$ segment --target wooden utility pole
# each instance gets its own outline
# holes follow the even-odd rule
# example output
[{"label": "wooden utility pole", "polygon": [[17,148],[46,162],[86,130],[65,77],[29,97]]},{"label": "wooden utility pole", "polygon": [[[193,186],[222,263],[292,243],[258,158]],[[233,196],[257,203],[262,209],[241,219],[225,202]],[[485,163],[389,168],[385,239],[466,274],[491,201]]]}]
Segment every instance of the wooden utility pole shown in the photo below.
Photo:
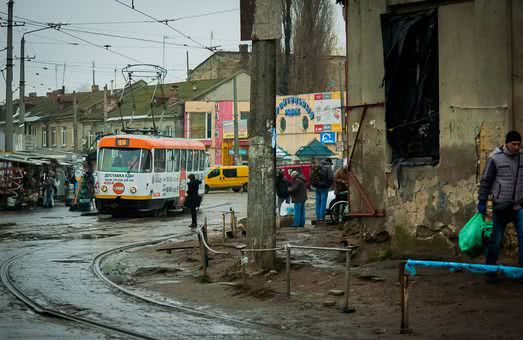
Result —
[{"label": "wooden utility pole", "polygon": [[[276,53],[277,45],[281,36],[281,15],[273,15],[280,12],[281,0],[260,0],[255,3],[254,25],[252,32],[251,107],[248,122],[248,131],[250,143],[249,156],[248,220],[248,234],[250,246],[254,248],[275,248],[276,239],[275,164],[275,144],[276,140],[275,127],[276,71]],[[258,266],[268,268],[273,267],[275,263],[275,251],[255,253],[255,261]]]},{"label": "wooden utility pole", "polygon": [[77,98],[76,91],[73,91],[73,142],[74,150],[75,152],[79,151],[78,142],[78,127],[77,106]]}]

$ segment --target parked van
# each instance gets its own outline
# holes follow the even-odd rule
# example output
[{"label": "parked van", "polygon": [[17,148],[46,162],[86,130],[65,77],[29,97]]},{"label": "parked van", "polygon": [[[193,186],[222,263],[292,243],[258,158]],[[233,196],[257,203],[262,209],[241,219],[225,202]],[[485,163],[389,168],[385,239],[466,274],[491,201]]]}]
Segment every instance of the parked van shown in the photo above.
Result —
[{"label": "parked van", "polygon": [[249,170],[248,166],[217,166],[212,168],[205,177],[205,193],[207,193],[211,190],[215,190],[226,189],[232,188],[233,191],[238,192],[241,190],[247,191],[248,182]]}]

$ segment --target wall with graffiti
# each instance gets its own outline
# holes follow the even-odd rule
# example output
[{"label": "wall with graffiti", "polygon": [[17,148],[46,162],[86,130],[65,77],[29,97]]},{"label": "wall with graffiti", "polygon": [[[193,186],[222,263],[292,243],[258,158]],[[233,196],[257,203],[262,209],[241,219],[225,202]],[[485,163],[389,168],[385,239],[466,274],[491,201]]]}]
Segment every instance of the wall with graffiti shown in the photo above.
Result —
[{"label": "wall with graffiti", "polygon": [[341,132],[342,130],[340,92],[329,92],[325,93],[320,93],[285,96],[278,96],[276,102],[276,118],[277,144],[288,152],[294,155],[299,148],[306,145],[314,139],[316,139],[332,151],[336,156],[341,157],[343,147],[341,143],[342,139]]}]

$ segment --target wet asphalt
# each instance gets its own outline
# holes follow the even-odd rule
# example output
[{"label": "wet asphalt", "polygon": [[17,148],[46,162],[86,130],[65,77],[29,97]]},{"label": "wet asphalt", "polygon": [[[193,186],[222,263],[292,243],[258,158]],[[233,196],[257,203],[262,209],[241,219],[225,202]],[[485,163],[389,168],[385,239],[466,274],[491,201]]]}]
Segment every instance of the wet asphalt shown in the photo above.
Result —
[{"label": "wet asphalt", "polygon": [[[95,256],[105,251],[129,244],[169,237],[177,240],[192,239],[197,237],[189,227],[190,221],[188,214],[172,213],[165,217],[136,217],[115,219],[109,216],[90,214],[82,216],[80,212],[69,212],[67,208],[58,206],[52,209],[38,209],[16,212],[0,212],[0,263],[21,254],[10,267],[11,278],[21,291],[41,305],[157,338],[285,338],[285,334],[280,334],[251,325],[226,321],[218,318],[206,317],[148,303],[117,291],[96,277],[90,266]],[[37,315],[20,302],[2,285],[0,289],[0,338],[113,338],[123,338],[121,335],[71,322]],[[246,217],[247,193],[216,192],[206,195],[198,216],[200,224],[207,217],[210,230],[221,230],[222,213],[233,207],[239,217]]]}]

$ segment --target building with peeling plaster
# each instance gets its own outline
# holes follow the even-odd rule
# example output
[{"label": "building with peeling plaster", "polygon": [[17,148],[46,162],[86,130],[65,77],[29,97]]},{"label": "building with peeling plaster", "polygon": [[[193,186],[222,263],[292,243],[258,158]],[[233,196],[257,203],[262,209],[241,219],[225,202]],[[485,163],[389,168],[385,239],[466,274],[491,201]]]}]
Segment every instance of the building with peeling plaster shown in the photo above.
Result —
[{"label": "building with peeling plaster", "polygon": [[[392,0],[346,0],[347,36],[349,106],[378,103],[386,105],[369,107],[361,120],[363,109],[352,109],[349,113],[349,147],[354,148],[353,168],[375,208],[385,210],[385,216],[361,218],[361,227],[368,240],[376,239],[373,235],[390,234],[392,252],[397,255],[413,254],[451,256],[457,249],[454,241],[459,230],[475,211],[479,178],[486,156],[496,146],[501,144],[505,133],[512,128],[523,132],[523,39],[523,2],[506,0],[442,1]],[[359,140],[353,140],[359,127]]]}]

